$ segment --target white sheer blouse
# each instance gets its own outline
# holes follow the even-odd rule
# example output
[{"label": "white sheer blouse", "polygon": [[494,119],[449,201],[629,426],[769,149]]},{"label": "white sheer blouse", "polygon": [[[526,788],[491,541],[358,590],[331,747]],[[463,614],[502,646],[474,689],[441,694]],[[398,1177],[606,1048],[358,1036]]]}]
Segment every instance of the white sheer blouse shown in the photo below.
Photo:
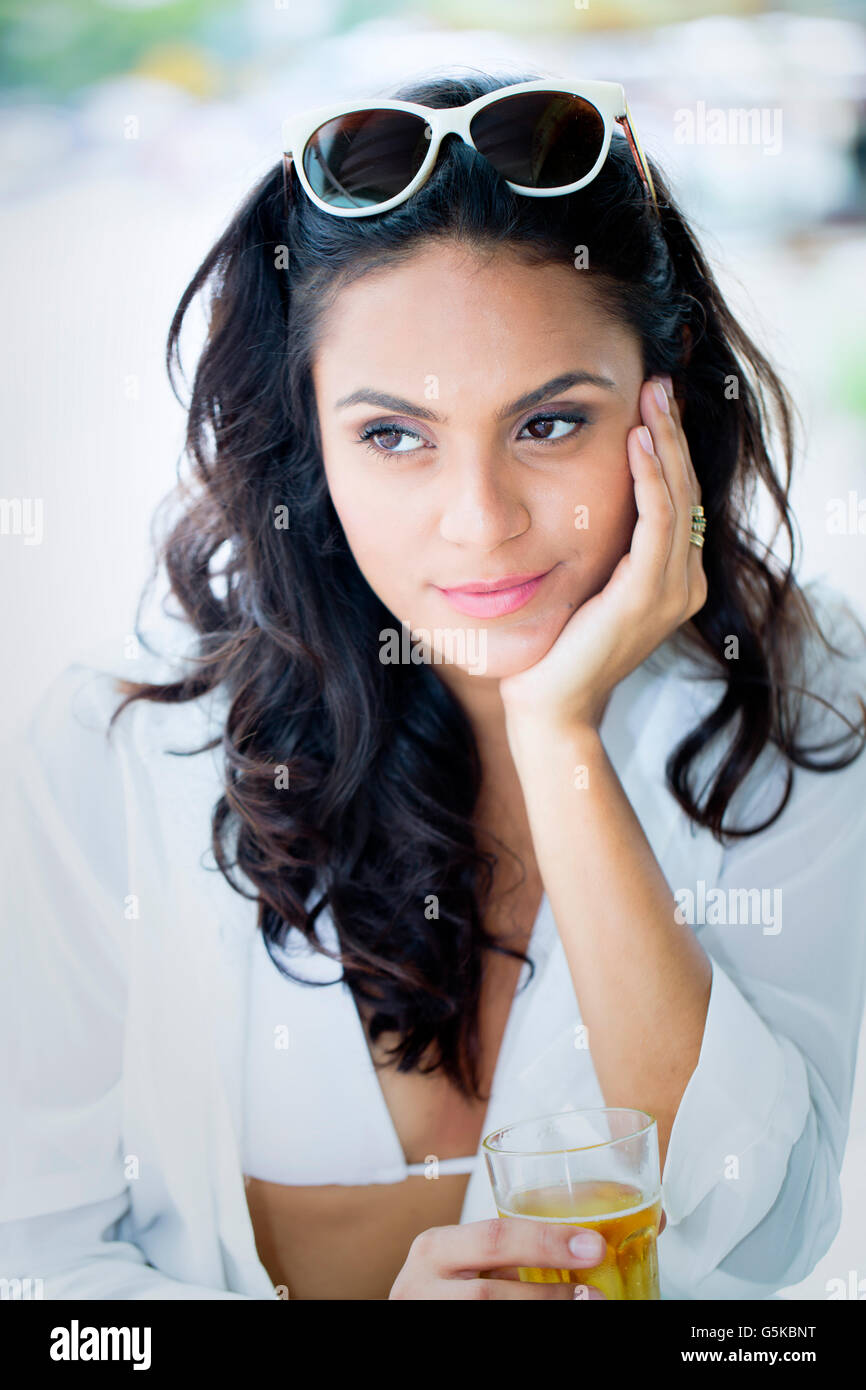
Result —
[{"label": "white sheer blouse", "polygon": [[[244,1191],[243,1172],[293,1184],[397,1182],[410,1172],[370,1059],[354,1002],[335,965],[290,938],[291,969],[335,982],[318,990],[285,979],[267,959],[253,904],[229,887],[210,855],[210,813],[222,789],[219,751],[183,758],[167,752],[197,747],[218,729],[226,708],[220,692],[176,708],[138,701],[121,716],[108,743],[103,730],[119,699],[112,677],[166,674],[151,658],[124,661],[119,642],[91,650],[50,683],[31,718],[3,743],[3,919],[0,940],[0,1081],[0,1276],[41,1279],[44,1298],[273,1298],[272,1282],[258,1257]],[[663,1298],[762,1298],[805,1277],[830,1246],[841,1222],[839,1176],[847,1133],[866,972],[866,753],[841,772],[796,771],[791,801],[771,828],[726,848],[690,822],[665,786],[665,757],[724,688],[669,641],[615,689],[602,724],[603,741],[674,895],[713,962],[712,990],[700,1057],[676,1116],[662,1178],[667,1225],[658,1244]],[[537,970],[512,1004],[483,1131],[553,1110],[604,1105],[553,915],[545,895],[528,950]],[[728,823],[755,825],[778,803],[785,766],[769,747],[729,808]],[[866,686],[866,661],[832,661],[816,647],[810,667],[822,693],[850,713]],[[470,1175],[461,1221],[496,1215],[482,1157],[453,1161]],[[825,632],[850,634],[832,593],[823,595]],[[845,726],[816,705],[815,734],[838,735]],[[334,925],[326,915],[319,936],[335,945]],[[278,1027],[289,1042],[275,1049]]]}]

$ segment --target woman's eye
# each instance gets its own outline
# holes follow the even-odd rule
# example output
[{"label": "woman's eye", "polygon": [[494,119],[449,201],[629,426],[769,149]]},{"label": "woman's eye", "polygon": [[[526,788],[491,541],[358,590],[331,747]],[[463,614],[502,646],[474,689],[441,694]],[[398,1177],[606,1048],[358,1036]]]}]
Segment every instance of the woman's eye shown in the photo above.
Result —
[{"label": "woman's eye", "polygon": [[[405,448],[389,447],[392,441],[413,440],[418,441],[423,448],[424,442],[419,435],[403,426],[393,425],[385,426],[373,425],[364,428],[359,436],[359,442],[366,442],[370,450],[375,453],[400,454],[407,454],[415,451],[418,445]],[[376,442],[382,436],[386,442],[381,445]]]},{"label": "woman's eye", "polygon": [[[579,429],[573,427],[588,424],[586,415],[574,414],[541,415],[534,417],[523,426],[522,430],[534,430],[540,426],[542,433],[531,433],[529,437],[537,442],[556,441],[579,433]],[[555,432],[553,428],[547,428],[556,426],[570,426]]]},{"label": "woman's eye", "polygon": [[[378,454],[407,455],[432,446],[416,432],[403,425],[375,423],[364,427],[358,436],[359,442],[366,443],[371,452]],[[527,438],[540,443],[555,442],[577,435],[581,427],[589,423],[587,417],[580,413],[537,415],[523,426],[519,438]],[[526,436],[522,431],[531,431]]]}]

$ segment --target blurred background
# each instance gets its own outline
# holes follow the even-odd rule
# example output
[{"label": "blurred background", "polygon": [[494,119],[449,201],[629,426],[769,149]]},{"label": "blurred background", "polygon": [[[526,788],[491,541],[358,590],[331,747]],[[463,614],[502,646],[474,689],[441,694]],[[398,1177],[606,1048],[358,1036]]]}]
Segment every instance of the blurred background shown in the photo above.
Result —
[{"label": "blurred background", "polygon": [[[246,192],[280,157],[282,119],[307,105],[378,93],[432,68],[470,67],[622,81],[643,147],[664,169],[733,307],[789,385],[802,417],[793,500],[802,539],[800,579],[823,576],[864,611],[866,593],[866,15],[861,0],[830,4],[637,0],[163,0],[4,0],[0,9],[0,288],[6,328],[2,381],[4,427],[0,506],[0,576],[10,677],[4,685],[3,724],[15,724],[53,673],[89,647],[132,632],[138,594],[149,571],[151,514],[175,480],[185,420],[164,373],[164,342],[174,308],[188,280]],[[845,1215],[836,1244],[808,1279],[782,1296],[825,1299],[830,1279],[866,1279],[866,1065],[863,1039],[844,1177]],[[203,326],[193,321],[182,357],[190,380]],[[729,115],[743,109],[761,113],[746,140]]]}]

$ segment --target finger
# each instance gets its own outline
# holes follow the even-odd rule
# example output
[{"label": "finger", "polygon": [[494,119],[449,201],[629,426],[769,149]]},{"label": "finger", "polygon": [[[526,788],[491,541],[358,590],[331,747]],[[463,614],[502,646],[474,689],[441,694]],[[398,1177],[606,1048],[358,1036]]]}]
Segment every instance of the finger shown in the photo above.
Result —
[{"label": "finger", "polygon": [[671,403],[662,382],[650,380],[642,387],[640,401],[642,415],[652,434],[656,455],[659,459],[675,511],[673,536],[667,560],[668,576],[672,583],[681,589],[689,559],[688,551],[697,549],[689,540],[691,521],[690,508],[694,503],[691,485],[684,457],[680,432],[671,412]]},{"label": "finger", "polygon": [[[694,615],[706,601],[707,583],[703,560],[702,547],[688,541],[688,574],[690,595],[695,595],[690,599],[688,607],[690,615]],[[688,443],[682,423],[680,406],[670,387],[669,392],[671,416],[678,434],[683,459],[689,482],[690,498],[689,507],[701,504],[702,490],[692,461]],[[662,384],[670,384],[670,377],[662,378]],[[689,531],[691,531],[691,514],[689,514]]]},{"label": "finger", "polygon": [[[511,1281],[520,1281],[520,1268],[516,1266],[481,1271],[479,1277],[483,1279],[503,1279]],[[578,1284],[571,1282],[569,1286],[573,1289],[577,1288]],[[561,1281],[557,1278],[550,1281],[554,1285]],[[592,1287],[588,1285],[580,1285],[584,1289]],[[579,1275],[574,1276],[579,1279]],[[575,1297],[580,1296],[575,1293]],[[595,1296],[595,1290],[592,1295]]]},{"label": "finger", "polygon": [[652,451],[648,452],[641,441],[649,436],[640,433],[648,427],[642,426],[630,431],[627,443],[627,453],[633,479],[638,518],[633,534],[629,553],[629,569],[636,572],[644,593],[650,595],[661,590],[673,541],[676,510],[670,494],[661,464],[655,452],[651,435],[649,439]]},{"label": "finger", "polygon": [[[566,1225],[516,1217],[506,1217],[452,1226],[435,1227],[420,1234],[413,1243],[413,1251],[443,1277],[474,1271],[516,1266],[525,1268],[570,1269],[593,1268],[601,1262],[607,1251],[606,1241],[597,1233],[576,1225]],[[585,1250],[577,1252],[570,1250],[569,1243],[573,1237],[582,1237]]]},{"label": "finger", "polygon": [[448,1280],[443,1282],[455,1286],[457,1293],[449,1293],[448,1297],[475,1299],[530,1299],[578,1301],[607,1301],[605,1295],[593,1286],[562,1282],[517,1282],[506,1279],[494,1279],[489,1277],[485,1280]]},{"label": "finger", "polygon": [[663,381],[651,379],[648,391],[640,397],[642,408],[652,419],[652,429],[656,447],[676,509],[675,530],[667,562],[668,591],[672,609],[687,618],[693,616],[705,603],[707,591],[707,583],[703,565],[702,548],[691,540],[692,524],[691,507],[699,503],[701,495],[675,400],[671,400]]},{"label": "finger", "polygon": [[690,494],[695,505],[701,502],[701,487],[692,461],[688,442],[682,422],[682,412],[678,399],[673,393],[673,388],[670,377],[661,377],[662,383],[667,384],[671,415],[678,433],[685,463],[690,486]]},{"label": "finger", "polygon": [[[682,422],[682,415],[679,402],[674,394],[671,379],[668,375],[659,378],[667,390],[669,400],[671,417],[678,437],[689,486],[690,507],[701,503],[702,489],[691,456],[688,442]],[[703,572],[703,561],[700,547],[690,543],[689,548],[690,577],[694,573],[699,591],[703,586],[705,579]]]},{"label": "finger", "polygon": [[655,450],[661,461],[674,500],[679,508],[693,504],[695,497],[690,470],[690,458],[687,464],[688,446],[680,421],[677,403],[671,399],[662,381],[652,377],[641,389],[641,414],[649,426],[655,443]]}]

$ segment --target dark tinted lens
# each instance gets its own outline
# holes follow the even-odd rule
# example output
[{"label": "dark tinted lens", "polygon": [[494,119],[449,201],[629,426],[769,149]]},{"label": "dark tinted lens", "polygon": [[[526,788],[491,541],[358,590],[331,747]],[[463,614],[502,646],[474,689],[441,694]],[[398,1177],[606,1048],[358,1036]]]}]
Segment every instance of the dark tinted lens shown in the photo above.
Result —
[{"label": "dark tinted lens", "polygon": [[507,96],[483,109],[472,119],[470,130],[474,145],[508,181],[526,187],[550,188],[567,186],[578,181],[593,169],[602,147],[604,138],[604,122],[598,110],[585,99],[556,92],[537,92]]},{"label": "dark tinted lens", "polygon": [[358,112],[336,118],[319,127],[308,142],[303,154],[303,167],[313,189],[322,200],[333,206],[350,208],[371,206],[387,201],[405,189],[417,173],[429,149],[428,126],[420,116],[400,111],[377,110]]}]

